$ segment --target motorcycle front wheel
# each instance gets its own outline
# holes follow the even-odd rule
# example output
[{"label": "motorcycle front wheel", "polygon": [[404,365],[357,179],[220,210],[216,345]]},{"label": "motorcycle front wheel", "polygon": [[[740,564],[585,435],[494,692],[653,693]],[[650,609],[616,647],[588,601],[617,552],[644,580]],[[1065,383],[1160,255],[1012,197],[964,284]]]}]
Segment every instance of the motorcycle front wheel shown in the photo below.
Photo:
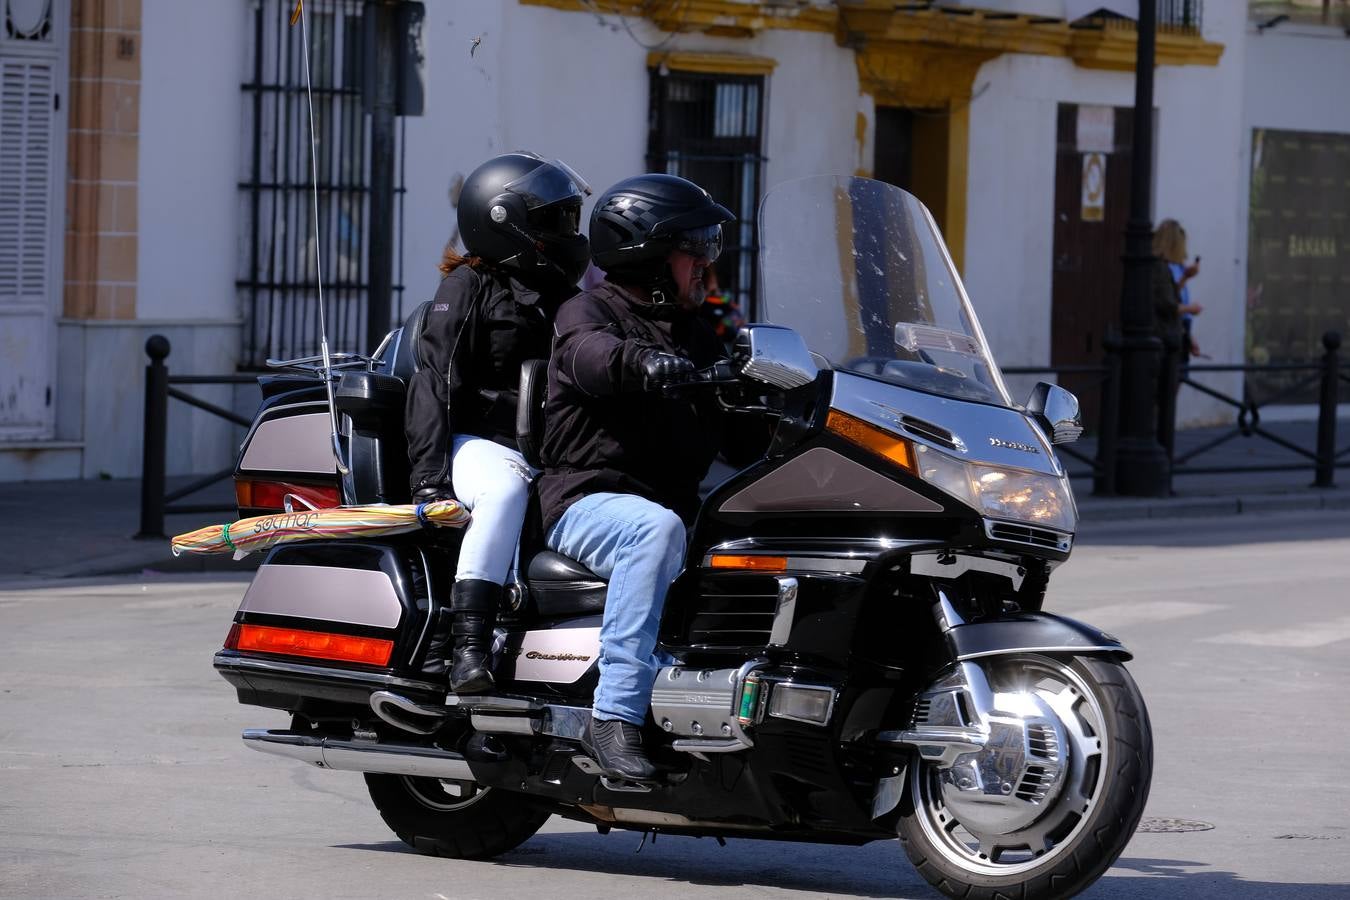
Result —
[{"label": "motorcycle front wheel", "polygon": [[365,778],[369,793],[385,823],[408,845],[427,855],[469,859],[489,859],[513,849],[534,835],[549,818],[550,813],[539,808],[524,796],[481,786],[471,782],[441,780],[436,778],[366,773]]},{"label": "motorcycle front wheel", "polygon": [[993,691],[1010,708],[1017,706],[1031,724],[1025,728],[1028,761],[1044,765],[1026,765],[1012,781],[997,784],[1001,759],[994,753],[972,754],[945,768],[917,760],[912,767],[898,827],[900,841],[913,865],[931,884],[949,896],[985,900],[1014,895],[1024,899],[1069,897],[1087,888],[1116,861],[1133,834],[1146,804],[1152,773],[1152,732],[1142,696],[1124,666],[1115,660],[1090,657],[1062,658],[1029,655],[992,658],[982,664]]}]

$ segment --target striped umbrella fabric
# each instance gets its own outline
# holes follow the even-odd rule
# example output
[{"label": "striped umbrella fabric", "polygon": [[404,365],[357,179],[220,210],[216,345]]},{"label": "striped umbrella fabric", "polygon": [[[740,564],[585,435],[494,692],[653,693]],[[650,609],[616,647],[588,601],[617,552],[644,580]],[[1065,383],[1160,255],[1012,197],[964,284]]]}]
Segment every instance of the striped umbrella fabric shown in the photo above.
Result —
[{"label": "striped umbrella fabric", "polygon": [[462,527],[470,518],[468,511],[453,499],[421,504],[355,506],[296,511],[242,519],[228,525],[214,525],[174,537],[171,544],[173,555],[233,553],[236,558],[283,543],[323,539],[374,537],[409,532],[424,527]]}]

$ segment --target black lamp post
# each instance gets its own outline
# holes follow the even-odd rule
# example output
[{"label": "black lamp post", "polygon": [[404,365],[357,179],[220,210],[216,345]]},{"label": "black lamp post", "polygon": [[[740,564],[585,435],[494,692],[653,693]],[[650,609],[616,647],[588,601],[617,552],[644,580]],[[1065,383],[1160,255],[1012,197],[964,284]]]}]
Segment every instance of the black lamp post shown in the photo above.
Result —
[{"label": "black lamp post", "polygon": [[1157,426],[1158,385],[1162,344],[1154,332],[1151,301],[1152,253],[1152,210],[1153,88],[1157,0],[1140,0],[1137,33],[1136,89],[1133,134],[1130,217],[1127,225],[1123,292],[1121,306],[1122,332],[1122,376],[1120,433],[1116,461],[1116,492],[1136,496],[1163,496],[1169,492],[1170,462],[1158,439]]}]

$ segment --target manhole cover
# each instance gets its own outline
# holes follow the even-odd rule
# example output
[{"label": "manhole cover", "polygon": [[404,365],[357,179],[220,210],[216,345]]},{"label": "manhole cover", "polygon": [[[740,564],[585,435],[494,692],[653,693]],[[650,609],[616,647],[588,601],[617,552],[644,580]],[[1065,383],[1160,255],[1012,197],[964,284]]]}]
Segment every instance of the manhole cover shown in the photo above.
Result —
[{"label": "manhole cover", "polygon": [[1136,830],[1140,833],[1174,833],[1195,832],[1213,830],[1215,825],[1202,821],[1177,818],[1144,817],[1140,822]]}]

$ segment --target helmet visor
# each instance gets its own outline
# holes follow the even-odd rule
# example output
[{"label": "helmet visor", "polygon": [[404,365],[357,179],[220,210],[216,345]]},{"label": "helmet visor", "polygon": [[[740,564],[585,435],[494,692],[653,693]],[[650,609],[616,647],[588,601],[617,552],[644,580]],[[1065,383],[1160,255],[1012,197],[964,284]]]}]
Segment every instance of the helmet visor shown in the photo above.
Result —
[{"label": "helmet visor", "polygon": [[704,258],[710,263],[716,261],[722,251],[723,241],[722,228],[720,224],[685,230],[675,235],[675,249],[695,257]]},{"label": "helmet visor", "polygon": [[504,190],[521,196],[529,211],[568,199],[582,200],[591,193],[590,185],[576,172],[560,160],[553,160],[543,163],[525,175],[505,185]]},{"label": "helmet visor", "polygon": [[577,198],[569,198],[564,202],[555,203],[549,206],[532,208],[527,212],[527,220],[530,227],[541,233],[567,237],[579,234],[581,207],[581,200]]}]

